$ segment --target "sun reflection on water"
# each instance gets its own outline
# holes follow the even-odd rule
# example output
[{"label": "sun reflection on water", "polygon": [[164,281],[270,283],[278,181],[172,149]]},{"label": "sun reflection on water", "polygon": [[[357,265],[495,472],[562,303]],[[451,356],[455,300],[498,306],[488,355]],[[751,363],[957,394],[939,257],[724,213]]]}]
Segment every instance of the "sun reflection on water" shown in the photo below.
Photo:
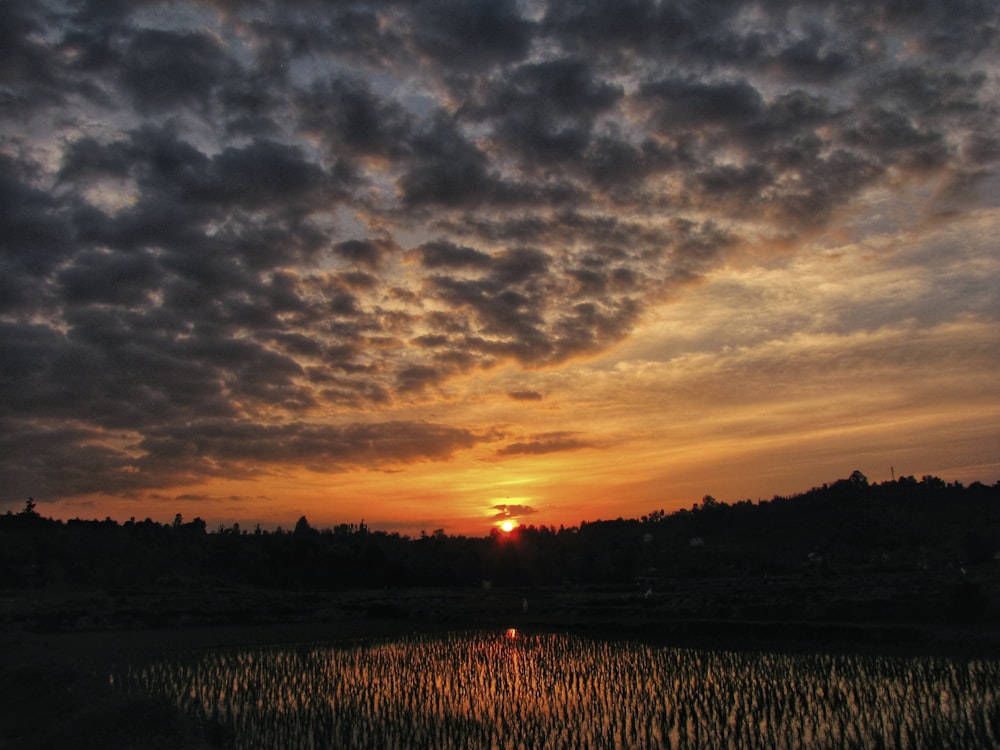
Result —
[{"label": "sun reflection on water", "polygon": [[886,747],[996,748],[1000,732],[1000,661],[777,654],[687,650],[636,643],[588,640],[563,634],[524,633],[513,627],[492,632],[406,639],[342,647],[327,646],[211,652],[194,657],[134,666],[113,675],[115,688],[171,698],[181,710],[226,732],[227,746],[239,749],[400,748],[563,748],[762,747],[830,749],[847,746]]}]

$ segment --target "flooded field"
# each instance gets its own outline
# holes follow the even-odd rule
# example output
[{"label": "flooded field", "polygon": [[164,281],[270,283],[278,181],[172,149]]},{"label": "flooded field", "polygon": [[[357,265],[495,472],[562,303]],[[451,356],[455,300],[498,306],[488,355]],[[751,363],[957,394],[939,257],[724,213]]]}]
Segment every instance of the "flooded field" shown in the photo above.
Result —
[{"label": "flooded field", "polygon": [[527,634],[513,631],[412,637],[393,641],[329,645],[212,650],[117,668],[107,677],[115,689],[167,699],[201,723],[218,744],[236,748],[529,748],[997,748],[1000,742],[1000,661],[989,659],[786,654],[682,649],[631,642],[609,642],[559,634]]}]

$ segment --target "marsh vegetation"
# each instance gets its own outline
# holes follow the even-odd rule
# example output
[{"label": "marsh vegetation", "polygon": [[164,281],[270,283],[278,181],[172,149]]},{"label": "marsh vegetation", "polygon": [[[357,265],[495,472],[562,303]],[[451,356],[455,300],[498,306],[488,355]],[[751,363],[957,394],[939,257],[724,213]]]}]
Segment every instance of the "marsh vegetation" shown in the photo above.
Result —
[{"label": "marsh vegetation", "polygon": [[996,748],[1000,740],[1000,661],[993,659],[780,653],[685,649],[634,642],[614,642],[561,634],[525,634],[513,631],[410,637],[392,641],[274,648],[218,649],[118,667],[107,678],[117,691],[166,699],[204,727],[213,744],[247,750],[254,748],[565,748]]}]

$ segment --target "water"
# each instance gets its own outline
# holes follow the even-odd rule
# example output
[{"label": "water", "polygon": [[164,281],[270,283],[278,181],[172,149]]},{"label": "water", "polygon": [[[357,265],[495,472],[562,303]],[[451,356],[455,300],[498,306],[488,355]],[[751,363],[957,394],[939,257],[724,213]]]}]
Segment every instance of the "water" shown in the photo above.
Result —
[{"label": "water", "polygon": [[591,640],[564,634],[524,634],[512,631],[404,638],[398,641],[286,648],[219,650],[126,667],[108,677],[120,689],[168,698],[233,748],[461,748],[568,748],[995,748],[1000,746],[1000,662],[992,660],[710,651]]}]

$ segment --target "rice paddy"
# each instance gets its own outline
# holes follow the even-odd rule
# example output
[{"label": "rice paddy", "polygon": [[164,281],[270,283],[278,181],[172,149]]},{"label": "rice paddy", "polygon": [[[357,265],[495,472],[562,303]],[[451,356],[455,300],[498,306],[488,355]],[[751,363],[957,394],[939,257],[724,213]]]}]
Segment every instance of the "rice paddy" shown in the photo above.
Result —
[{"label": "rice paddy", "polygon": [[117,690],[166,698],[212,731],[226,746],[239,749],[428,748],[539,750],[543,748],[818,748],[1000,748],[1000,662],[989,659],[708,651],[589,639],[563,634],[524,634],[513,631],[410,637],[390,642],[226,650],[192,653],[113,670],[108,679]]}]

